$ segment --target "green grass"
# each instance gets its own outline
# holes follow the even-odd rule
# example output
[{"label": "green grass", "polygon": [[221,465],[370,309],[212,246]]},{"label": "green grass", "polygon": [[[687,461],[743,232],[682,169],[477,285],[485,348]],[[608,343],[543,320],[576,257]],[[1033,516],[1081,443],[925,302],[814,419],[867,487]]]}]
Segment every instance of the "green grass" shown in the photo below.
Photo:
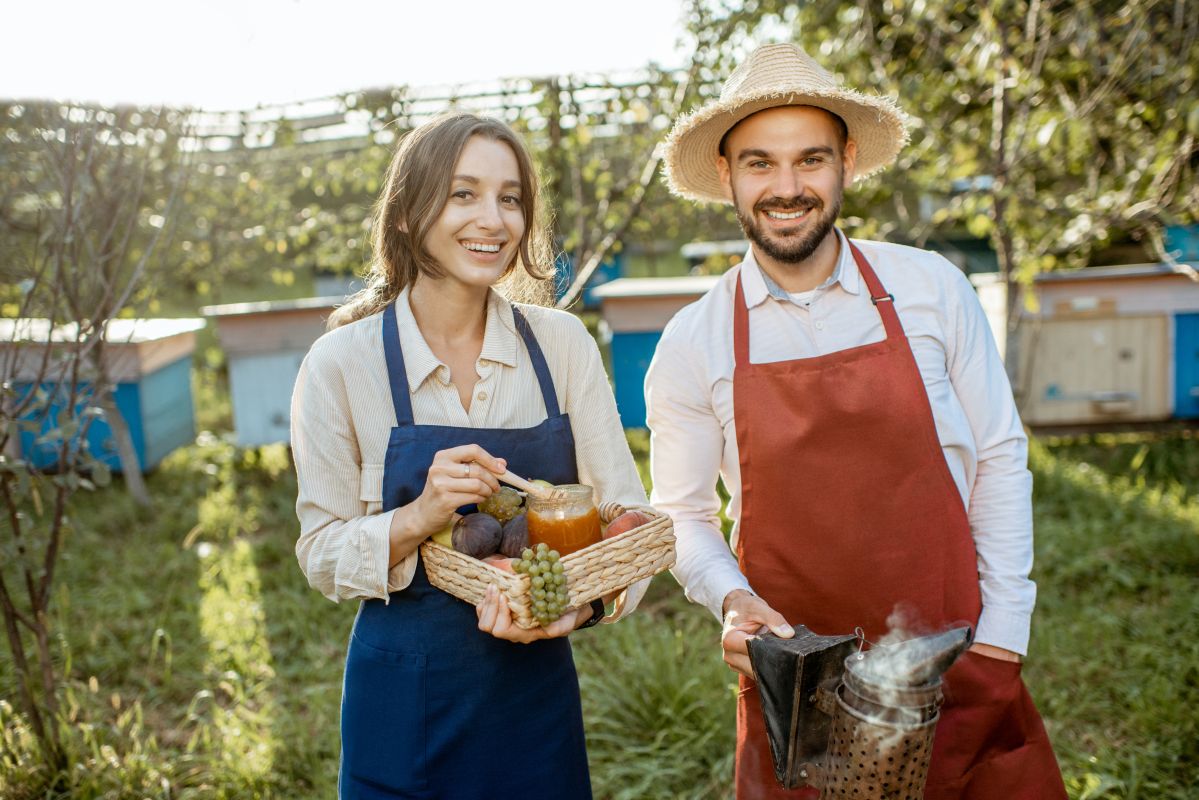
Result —
[{"label": "green grass", "polygon": [[[55,597],[58,654],[65,673],[72,768],[64,796],[83,798],[327,798],[335,795],[339,677],[354,604],[333,605],[307,586],[294,560],[294,477],[284,447],[242,451],[207,435],[197,444],[174,453],[148,479],[155,507],[138,509],[119,487],[80,497]],[[1193,798],[1199,794],[1199,511],[1195,435],[1181,430],[1162,433],[1052,440],[1035,445],[1038,608],[1025,676],[1047,722],[1073,798]],[[619,625],[582,632],[574,638],[597,798],[717,798],[730,796],[735,680],[720,660],[717,625],[705,611],[686,603],[670,575],[656,578],[640,611]],[[47,796],[28,733],[8,702],[0,700],[0,796],[14,800]],[[0,698],[13,697],[11,663],[0,654]],[[637,433],[630,440],[644,468],[645,436]]]},{"label": "green grass", "polygon": [[[1194,798],[1199,790],[1199,588],[1199,501],[1179,481],[1195,481],[1196,473],[1163,475],[1152,479],[1137,470],[1106,470],[1068,455],[1096,444],[1072,441],[1033,448],[1032,463],[1036,476],[1036,510],[1039,598],[1030,660],[1025,672],[1050,726],[1050,731],[1075,797]],[[1142,437],[1155,463],[1194,460],[1194,437],[1187,432]],[[1120,453],[1106,452],[1108,462],[1119,463]]]}]

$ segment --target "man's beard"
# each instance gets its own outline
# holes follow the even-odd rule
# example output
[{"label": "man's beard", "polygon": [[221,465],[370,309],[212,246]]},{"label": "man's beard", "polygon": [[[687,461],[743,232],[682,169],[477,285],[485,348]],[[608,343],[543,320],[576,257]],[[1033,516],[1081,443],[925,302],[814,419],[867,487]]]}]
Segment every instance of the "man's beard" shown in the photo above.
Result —
[{"label": "man's beard", "polygon": [[[733,197],[736,214],[745,234],[762,253],[779,262],[790,264],[801,263],[811,256],[832,230],[840,213],[842,202],[841,192],[838,192],[827,209],[819,199],[802,195],[788,199],[773,198],[757,202],[749,215],[742,212],[734,191]],[[806,233],[790,234],[789,230],[774,233],[774,239],[757,224],[756,215],[768,210],[784,213],[799,211],[810,211],[809,215],[797,221],[808,226]]]}]

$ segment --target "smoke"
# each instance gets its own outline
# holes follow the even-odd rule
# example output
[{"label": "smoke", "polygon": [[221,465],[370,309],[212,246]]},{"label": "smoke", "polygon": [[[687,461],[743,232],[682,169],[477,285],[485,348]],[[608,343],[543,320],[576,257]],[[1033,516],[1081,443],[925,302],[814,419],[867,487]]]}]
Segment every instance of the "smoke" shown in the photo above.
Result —
[{"label": "smoke", "polygon": [[940,703],[940,677],[970,643],[971,631],[966,625],[931,633],[917,623],[912,612],[898,607],[888,618],[888,633],[869,650],[852,656],[847,662],[841,701],[854,713],[838,708],[829,753],[830,779],[825,788],[829,797],[860,791],[864,797],[892,797],[896,791],[922,788],[931,752],[932,731],[928,725],[936,719]]},{"label": "smoke", "polygon": [[910,609],[898,604],[887,619],[888,633],[852,663],[856,674],[872,684],[878,684],[882,687],[913,688],[936,682],[970,643],[972,632],[967,624],[956,624],[934,631],[919,623]]}]

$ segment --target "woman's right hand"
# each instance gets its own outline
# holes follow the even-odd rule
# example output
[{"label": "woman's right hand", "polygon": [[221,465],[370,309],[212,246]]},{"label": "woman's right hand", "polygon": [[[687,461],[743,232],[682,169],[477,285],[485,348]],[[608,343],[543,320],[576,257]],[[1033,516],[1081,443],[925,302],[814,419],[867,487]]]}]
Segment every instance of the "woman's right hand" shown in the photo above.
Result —
[{"label": "woman's right hand", "polygon": [[413,503],[413,509],[428,535],[442,530],[450,523],[457,508],[481,502],[500,489],[496,476],[506,471],[506,460],[492,456],[479,446],[472,444],[447,449],[437,452],[429,468],[424,489]]},{"label": "woman's right hand", "polygon": [[519,643],[523,643],[566,636],[590,618],[592,611],[589,605],[579,609],[569,608],[556,620],[544,627],[520,628],[512,618],[506,595],[498,590],[495,584],[490,584],[482,600],[476,607],[479,629],[497,638]]}]

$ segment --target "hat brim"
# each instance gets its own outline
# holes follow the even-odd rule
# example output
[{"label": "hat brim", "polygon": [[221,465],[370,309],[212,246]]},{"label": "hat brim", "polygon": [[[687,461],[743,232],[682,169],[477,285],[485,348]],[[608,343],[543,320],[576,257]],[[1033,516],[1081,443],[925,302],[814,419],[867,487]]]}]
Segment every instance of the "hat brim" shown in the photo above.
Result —
[{"label": "hat brim", "polygon": [[844,89],[796,91],[781,88],[762,90],[725,101],[715,101],[678,120],[665,141],[664,165],[667,184],[671,192],[687,199],[709,202],[729,203],[716,170],[720,141],[731,128],[750,115],[773,107],[795,105],[816,106],[837,115],[846,123],[849,139],[857,143],[855,177],[864,177],[891,165],[908,139],[906,115],[889,99]]}]

